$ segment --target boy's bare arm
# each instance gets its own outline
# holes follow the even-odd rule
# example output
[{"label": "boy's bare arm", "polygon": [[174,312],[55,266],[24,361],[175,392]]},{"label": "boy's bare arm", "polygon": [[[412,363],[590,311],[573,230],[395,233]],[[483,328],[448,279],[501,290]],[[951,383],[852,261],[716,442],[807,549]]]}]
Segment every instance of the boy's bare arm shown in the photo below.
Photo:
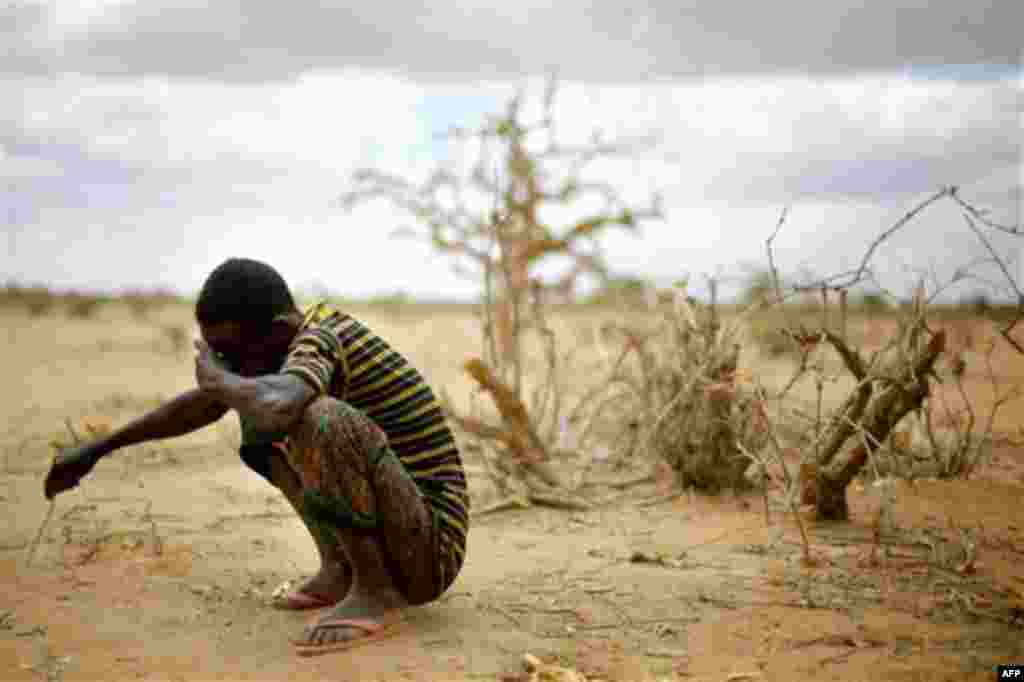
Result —
[{"label": "boy's bare arm", "polygon": [[108,437],[85,443],[63,451],[57,455],[44,483],[44,493],[49,500],[64,491],[77,487],[82,479],[89,473],[100,459],[119,448],[147,441],[175,437],[197,430],[214,422],[224,415],[229,408],[208,391],[194,388],[116,431]]},{"label": "boy's bare arm", "polygon": [[287,432],[300,418],[305,408],[316,396],[316,391],[304,380],[292,375],[276,374],[250,378],[227,373],[219,381],[216,396],[241,414],[258,430],[269,432]]},{"label": "boy's bare arm", "polygon": [[97,443],[101,456],[123,447],[148,441],[178,437],[205,427],[217,421],[228,411],[229,407],[221,402],[211,392],[197,389],[187,391],[154,410],[131,422]]}]

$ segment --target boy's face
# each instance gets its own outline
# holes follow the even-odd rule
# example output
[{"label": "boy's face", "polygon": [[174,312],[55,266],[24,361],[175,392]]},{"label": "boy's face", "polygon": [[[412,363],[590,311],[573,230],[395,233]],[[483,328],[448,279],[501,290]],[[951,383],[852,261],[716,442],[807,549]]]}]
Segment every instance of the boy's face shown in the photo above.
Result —
[{"label": "boy's face", "polygon": [[279,370],[283,362],[293,335],[284,324],[275,322],[268,331],[259,331],[246,324],[235,322],[220,322],[208,326],[200,325],[200,330],[203,338],[227,369],[242,376],[251,377],[275,373]]}]

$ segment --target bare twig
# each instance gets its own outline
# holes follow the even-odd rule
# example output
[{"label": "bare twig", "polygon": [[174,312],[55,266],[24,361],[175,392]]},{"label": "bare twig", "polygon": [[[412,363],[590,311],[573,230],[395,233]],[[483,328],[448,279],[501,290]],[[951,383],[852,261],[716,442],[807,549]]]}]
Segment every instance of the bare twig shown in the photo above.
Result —
[{"label": "bare twig", "polygon": [[534,504],[559,509],[581,511],[587,511],[592,509],[593,505],[582,499],[561,495],[536,491],[531,491],[529,495],[529,500]]},{"label": "bare twig", "polygon": [[915,218],[919,214],[931,205],[944,198],[956,195],[956,187],[947,187],[939,191],[920,203],[908,212],[892,226],[880,234],[869,246],[859,266],[854,272],[853,282],[861,281],[874,254],[882,244]]},{"label": "bare twig", "polygon": [[766,249],[770,271],[776,295],[775,302],[778,303],[784,300],[778,268],[775,262],[774,257],[773,244],[785,223],[789,211],[789,207],[785,207],[781,213],[775,228],[771,235],[766,239]]},{"label": "bare twig", "polygon": [[[56,498],[50,500],[48,506],[46,514],[38,530],[34,540],[30,546],[28,555],[26,558],[26,567],[30,567],[34,559],[38,547],[41,542],[45,532],[55,512],[56,502]],[[76,444],[80,444],[82,440],[77,433],[71,423],[70,419],[65,418],[65,424],[73,439]]]},{"label": "bare twig", "polygon": [[521,496],[514,496],[506,497],[479,509],[473,511],[473,517],[482,516],[505,510],[516,509],[528,509],[531,505],[529,500]]},{"label": "bare twig", "polygon": [[142,519],[142,520],[149,523],[150,529],[151,549],[155,557],[162,556],[164,547],[163,541],[158,532],[155,520],[152,514],[152,501],[148,499]]},{"label": "bare twig", "polygon": [[[972,230],[988,251],[1008,282],[1013,288],[1016,298],[1017,312],[1011,321],[1003,326],[1000,330],[1001,336],[1019,353],[1024,354],[1024,348],[1012,335],[1015,328],[1024,317],[1024,293],[1009,270],[1004,260],[996,252],[991,242],[977,226],[975,220],[976,209],[971,209],[964,216],[967,226]],[[961,205],[969,206],[961,201]],[[1020,232],[1010,232],[1015,235]]]},{"label": "bare twig", "polygon": [[26,567],[31,567],[35,554],[42,539],[46,529],[52,518],[55,510],[56,500],[54,499],[49,502],[46,514],[41,524],[33,541],[29,547],[29,551],[25,563]]}]

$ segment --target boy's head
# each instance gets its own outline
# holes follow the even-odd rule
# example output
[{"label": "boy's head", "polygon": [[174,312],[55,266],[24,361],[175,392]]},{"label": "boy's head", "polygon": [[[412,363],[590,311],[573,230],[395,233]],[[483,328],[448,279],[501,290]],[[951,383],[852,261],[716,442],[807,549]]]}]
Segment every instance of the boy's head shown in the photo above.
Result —
[{"label": "boy's head", "polygon": [[285,280],[273,267],[259,261],[242,258],[231,258],[215,268],[204,282],[196,303],[195,313],[203,338],[233,371],[250,377],[277,371],[295,332],[294,316],[296,305]]}]

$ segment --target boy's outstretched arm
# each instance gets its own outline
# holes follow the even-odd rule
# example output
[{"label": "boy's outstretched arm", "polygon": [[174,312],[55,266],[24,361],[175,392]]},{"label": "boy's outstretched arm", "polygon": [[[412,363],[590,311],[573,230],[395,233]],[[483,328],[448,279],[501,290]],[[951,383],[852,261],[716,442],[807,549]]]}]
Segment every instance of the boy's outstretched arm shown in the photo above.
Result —
[{"label": "boy's outstretched arm", "polygon": [[161,406],[124,426],[98,442],[104,446],[103,456],[119,448],[144,442],[181,436],[203,428],[217,421],[226,414],[229,408],[208,391],[196,388],[183,393]]},{"label": "boy's outstretched arm", "polygon": [[220,419],[230,409],[208,391],[193,388],[163,405],[124,426],[106,437],[65,450],[57,456],[45,482],[44,489],[47,498],[51,499],[57,494],[77,486],[82,478],[89,473],[99,460],[119,448],[143,442],[180,436],[202,428]]}]

